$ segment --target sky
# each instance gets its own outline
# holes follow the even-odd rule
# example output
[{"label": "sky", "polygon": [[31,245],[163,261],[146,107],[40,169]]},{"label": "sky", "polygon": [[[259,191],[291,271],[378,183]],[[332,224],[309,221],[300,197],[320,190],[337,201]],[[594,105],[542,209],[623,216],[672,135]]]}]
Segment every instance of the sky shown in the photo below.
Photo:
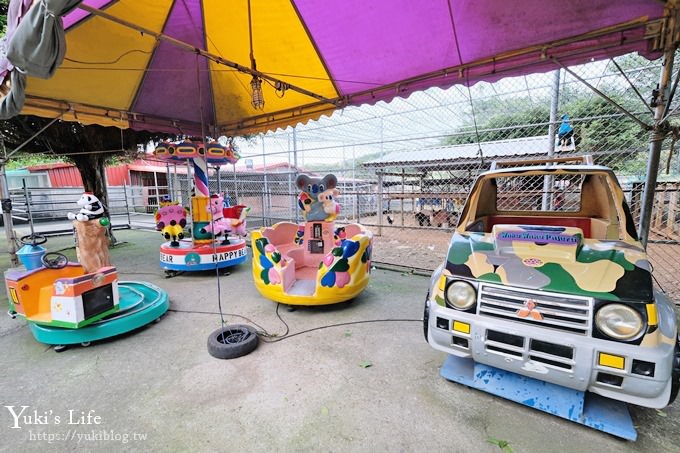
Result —
[{"label": "sky", "polygon": [[[481,121],[472,115],[471,98],[476,102],[495,97],[502,97],[510,106],[513,98],[529,98],[533,102],[544,102],[549,99],[555,77],[553,72],[502,79],[494,84],[482,82],[471,87],[455,86],[445,90],[434,88],[414,93],[407,98],[396,98],[388,103],[382,101],[376,104],[357,107],[349,107],[305,124],[256,136],[249,141],[237,139],[236,144],[243,159],[236,165],[245,167],[248,160],[255,166],[284,162],[293,163],[295,148],[299,165],[327,165],[331,168],[347,160],[369,155],[441,146],[443,139],[465,124],[471,124],[473,120]],[[595,86],[607,79],[610,83],[613,78],[623,79],[608,61],[602,61],[571,68]],[[575,78],[562,70],[560,77],[561,90],[568,86],[580,84]]]}]

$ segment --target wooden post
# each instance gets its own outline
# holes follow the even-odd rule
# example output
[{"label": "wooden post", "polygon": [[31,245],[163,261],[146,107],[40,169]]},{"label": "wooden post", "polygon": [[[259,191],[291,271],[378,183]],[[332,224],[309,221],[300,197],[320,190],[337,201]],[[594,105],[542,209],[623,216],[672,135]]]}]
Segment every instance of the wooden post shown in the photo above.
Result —
[{"label": "wooden post", "polygon": [[91,273],[95,272],[101,268],[111,265],[109,258],[108,243],[106,236],[106,227],[101,225],[98,218],[87,221],[82,221],[74,220],[73,224],[76,234],[76,254],[78,261],[81,265],[86,273]]}]

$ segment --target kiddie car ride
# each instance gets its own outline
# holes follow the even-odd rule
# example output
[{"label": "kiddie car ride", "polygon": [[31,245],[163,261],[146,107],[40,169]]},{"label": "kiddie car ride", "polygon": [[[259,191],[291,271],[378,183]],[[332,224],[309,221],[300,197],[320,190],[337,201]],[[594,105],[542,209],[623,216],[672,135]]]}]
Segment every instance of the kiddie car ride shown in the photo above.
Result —
[{"label": "kiddie car ride", "polygon": [[[154,285],[143,282],[127,282],[119,281],[116,268],[110,265],[108,257],[108,241],[105,235],[105,226],[109,222],[86,199],[94,196],[85,193],[81,199],[83,208],[78,214],[72,216],[78,242],[77,252],[80,263],[69,262],[65,255],[58,253],[45,253],[44,249],[38,251],[39,255],[21,257],[24,265],[6,270],[5,277],[11,315],[24,317],[37,341],[54,345],[57,352],[64,350],[68,345],[81,343],[85,347],[93,341],[125,333],[159,319],[167,310],[169,306],[167,293]],[[30,244],[32,251],[37,244],[44,243],[46,239],[39,235],[22,238],[24,244]]]},{"label": "kiddie car ride", "polygon": [[323,178],[315,178],[305,175],[297,176],[296,186],[302,190],[298,200],[306,222],[300,225],[289,222],[280,222],[269,228],[263,228],[251,232],[253,256],[252,267],[255,286],[263,296],[275,301],[291,305],[320,305],[337,303],[349,300],[358,295],[365,288],[369,281],[372,234],[359,224],[350,224],[336,228],[333,222],[341,208],[336,201],[338,194],[336,177],[330,173]]},{"label": "kiddie car ride", "polygon": [[[587,157],[584,165],[564,165],[568,158],[529,162],[529,167],[493,169],[480,175],[473,186],[450,243],[446,260],[434,271],[425,305],[424,332],[430,345],[451,355],[441,370],[444,377],[633,440],[636,432],[629,420],[606,420],[621,410],[603,409],[594,400],[610,405],[618,401],[659,409],[673,402],[678,392],[680,377],[680,351],[674,306],[664,295],[653,290],[649,261],[638,237],[624,195],[611,169],[591,164]],[[567,403],[559,404],[557,396],[567,394]]]}]

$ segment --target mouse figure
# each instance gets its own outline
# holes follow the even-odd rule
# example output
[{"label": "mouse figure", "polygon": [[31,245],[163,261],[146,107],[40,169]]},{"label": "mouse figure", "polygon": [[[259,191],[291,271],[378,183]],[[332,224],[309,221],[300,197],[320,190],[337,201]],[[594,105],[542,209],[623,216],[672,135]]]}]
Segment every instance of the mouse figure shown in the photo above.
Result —
[{"label": "mouse figure", "polygon": [[302,210],[306,221],[332,221],[339,211],[339,205],[333,200],[339,193],[336,189],[337,183],[337,179],[335,175],[329,174],[321,178],[301,174],[296,179],[296,185],[301,192],[298,198],[298,205]]}]

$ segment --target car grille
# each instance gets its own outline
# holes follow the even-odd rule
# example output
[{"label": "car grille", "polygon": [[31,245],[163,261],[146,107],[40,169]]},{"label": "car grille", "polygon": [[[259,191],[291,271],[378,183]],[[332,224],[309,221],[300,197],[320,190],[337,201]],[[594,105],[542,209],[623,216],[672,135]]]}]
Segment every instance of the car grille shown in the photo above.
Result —
[{"label": "car grille", "polygon": [[487,330],[484,345],[487,352],[504,356],[509,356],[521,360],[530,360],[544,365],[551,368],[569,372],[573,371],[575,363],[574,356],[574,350],[571,346],[533,339],[529,339],[521,336],[493,330]]},{"label": "car grille", "polygon": [[478,314],[482,316],[506,319],[512,321],[532,324],[547,328],[584,335],[590,335],[593,304],[593,298],[536,291],[520,290],[497,285],[481,284],[479,295]]}]

